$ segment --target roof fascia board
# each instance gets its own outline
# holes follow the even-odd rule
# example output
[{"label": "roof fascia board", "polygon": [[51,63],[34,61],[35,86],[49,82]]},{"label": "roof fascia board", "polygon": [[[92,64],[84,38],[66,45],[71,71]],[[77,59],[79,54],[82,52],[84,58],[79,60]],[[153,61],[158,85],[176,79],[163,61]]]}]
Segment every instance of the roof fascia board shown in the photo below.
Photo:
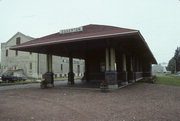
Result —
[{"label": "roof fascia board", "polygon": [[49,42],[40,43],[27,45],[21,45],[23,46],[20,45],[15,47],[11,47],[11,49],[19,48],[20,46],[20,48],[23,47],[27,47],[35,45],[41,45],[52,44],[60,42],[68,41],[72,40],[76,40],[87,39],[99,37],[106,37],[115,35],[119,35],[132,33],[136,33],[139,31],[132,31],[130,32],[124,32],[118,33],[108,34],[96,35],[84,37],[74,38],[67,39],[61,40],[56,40]]},{"label": "roof fascia board", "polygon": [[138,34],[143,41],[145,45],[151,54],[154,59],[156,64],[157,64],[157,62],[149,47],[144,38],[138,30]]}]

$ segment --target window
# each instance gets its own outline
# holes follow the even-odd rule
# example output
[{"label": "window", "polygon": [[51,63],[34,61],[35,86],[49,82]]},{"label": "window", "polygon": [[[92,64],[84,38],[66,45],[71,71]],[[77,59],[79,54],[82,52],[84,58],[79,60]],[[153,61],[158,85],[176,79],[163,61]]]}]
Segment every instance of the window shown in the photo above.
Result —
[{"label": "window", "polygon": [[18,51],[16,49],[16,56],[18,56]]},{"label": "window", "polygon": [[8,56],[8,50],[6,50],[6,56]]},{"label": "window", "polygon": [[32,71],[32,63],[30,63],[30,68]]},{"label": "window", "polygon": [[54,78],[57,78],[57,74],[54,74]]},{"label": "window", "polygon": [[22,38],[18,37],[16,39],[16,45],[19,45],[21,43],[21,39]]},{"label": "window", "polygon": [[61,64],[61,71],[63,71],[63,64]]},{"label": "window", "polygon": [[80,73],[80,65],[77,65],[77,72],[79,76]]},{"label": "window", "polygon": [[60,74],[60,77],[62,77],[62,74]]}]

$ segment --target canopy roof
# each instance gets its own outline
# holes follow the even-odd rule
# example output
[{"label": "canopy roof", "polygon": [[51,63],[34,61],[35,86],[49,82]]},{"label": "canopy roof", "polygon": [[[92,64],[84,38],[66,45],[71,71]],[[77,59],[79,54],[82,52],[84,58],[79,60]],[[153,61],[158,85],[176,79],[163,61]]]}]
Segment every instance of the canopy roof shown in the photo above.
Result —
[{"label": "canopy roof", "polygon": [[103,39],[112,38],[122,37],[135,36],[141,41],[142,47],[143,49],[144,47],[147,52],[148,56],[150,56],[152,63],[157,63],[147,44],[142,36],[138,30],[129,29],[116,27],[110,26],[101,25],[97,25],[89,24],[91,25],[82,26],[82,31],[73,32],[67,33],[61,33],[59,32],[49,35],[39,38],[23,43],[22,44],[11,47],[10,49],[15,50],[25,51],[41,53],[47,54],[48,52],[49,54],[48,47],[54,47],[58,45],[58,50],[61,46],[60,45],[62,45],[80,42],[91,41],[96,40],[96,42],[97,42]]}]

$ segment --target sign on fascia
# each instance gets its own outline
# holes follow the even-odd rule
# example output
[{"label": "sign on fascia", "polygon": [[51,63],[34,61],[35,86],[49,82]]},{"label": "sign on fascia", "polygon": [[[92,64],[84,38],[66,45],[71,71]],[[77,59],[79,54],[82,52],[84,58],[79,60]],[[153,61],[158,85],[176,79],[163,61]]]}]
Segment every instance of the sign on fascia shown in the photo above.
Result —
[{"label": "sign on fascia", "polygon": [[70,33],[83,31],[83,27],[76,27],[78,28],[73,28],[61,30],[60,31],[59,33],[62,34]]}]

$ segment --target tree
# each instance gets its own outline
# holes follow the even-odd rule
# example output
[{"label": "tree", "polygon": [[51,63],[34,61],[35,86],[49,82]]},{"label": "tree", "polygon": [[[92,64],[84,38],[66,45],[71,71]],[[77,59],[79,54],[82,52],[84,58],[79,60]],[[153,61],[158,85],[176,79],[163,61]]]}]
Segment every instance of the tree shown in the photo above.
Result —
[{"label": "tree", "polygon": [[172,57],[169,62],[168,65],[167,70],[172,72],[173,74],[175,71],[175,61],[174,57]]},{"label": "tree", "polygon": [[171,73],[175,73],[179,71],[180,71],[180,47],[177,47],[177,49],[175,51],[174,57],[171,58],[168,64],[167,70],[173,72]]},{"label": "tree", "polygon": [[180,47],[177,47],[177,50],[176,48],[174,56],[175,64],[176,72],[180,71]]}]

